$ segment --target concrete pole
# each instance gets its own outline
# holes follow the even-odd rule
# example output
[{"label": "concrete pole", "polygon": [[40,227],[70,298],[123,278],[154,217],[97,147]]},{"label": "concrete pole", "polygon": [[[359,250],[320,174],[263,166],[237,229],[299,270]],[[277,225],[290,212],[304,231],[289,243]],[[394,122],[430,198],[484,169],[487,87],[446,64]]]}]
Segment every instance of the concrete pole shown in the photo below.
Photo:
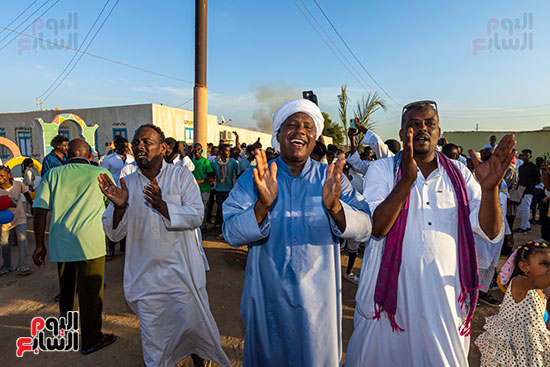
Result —
[{"label": "concrete pole", "polygon": [[207,55],[207,0],[195,0],[195,79],[193,107],[194,117],[194,142],[201,143],[205,152],[207,148],[207,130],[208,108],[207,101],[208,93],[206,85]]}]

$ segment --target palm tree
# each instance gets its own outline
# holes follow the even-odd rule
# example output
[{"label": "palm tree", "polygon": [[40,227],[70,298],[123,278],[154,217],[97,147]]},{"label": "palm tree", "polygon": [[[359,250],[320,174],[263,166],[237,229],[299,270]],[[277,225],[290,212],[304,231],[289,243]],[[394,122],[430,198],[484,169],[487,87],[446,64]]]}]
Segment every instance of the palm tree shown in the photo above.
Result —
[{"label": "palm tree", "polygon": [[346,141],[346,145],[349,145],[348,137],[347,133],[348,129],[347,114],[347,106],[349,99],[347,95],[347,87],[345,84],[341,86],[341,93],[342,94],[338,95],[339,109],[338,108],[340,118],[342,123],[344,127],[344,134]]},{"label": "palm tree", "polygon": [[362,125],[369,129],[373,129],[376,123],[371,119],[374,112],[381,108],[386,111],[386,105],[385,101],[381,99],[377,92],[369,93],[366,98],[362,96],[360,101],[357,102],[355,113],[355,117],[358,117]]}]

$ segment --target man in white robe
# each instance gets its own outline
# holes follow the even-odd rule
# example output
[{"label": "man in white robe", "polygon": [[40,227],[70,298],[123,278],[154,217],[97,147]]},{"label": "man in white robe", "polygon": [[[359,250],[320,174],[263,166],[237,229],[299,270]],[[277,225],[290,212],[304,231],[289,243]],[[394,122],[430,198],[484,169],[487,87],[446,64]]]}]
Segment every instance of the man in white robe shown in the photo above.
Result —
[{"label": "man in white robe", "polygon": [[136,131],[132,144],[138,167],[136,171],[121,179],[119,188],[105,175],[100,176],[100,189],[112,201],[103,217],[103,225],[107,235],[113,242],[127,235],[129,243],[125,253],[124,288],[127,303],[140,320],[143,355],[146,366],[173,367],[188,355],[192,355],[196,365],[202,365],[201,358],[211,360],[223,366],[229,366],[230,362],[222,349],[219,332],[209,308],[205,271],[195,231],[202,223],[204,208],[196,181],[189,170],[179,165],[167,164],[163,158],[166,148],[162,131],[154,125],[143,125]]},{"label": "man in white robe", "polygon": [[[466,366],[469,345],[468,328],[459,330],[465,321],[471,321],[468,304],[459,302],[462,288],[459,259],[458,198],[454,188],[459,176],[452,181],[447,170],[462,174],[470,211],[469,216],[472,233],[496,244],[503,236],[503,221],[498,198],[498,185],[512,157],[513,136],[505,136],[488,162],[480,163],[478,159],[474,160],[477,182],[465,166],[456,161],[445,161],[446,170],[442,167],[444,156],[435,153],[437,142],[440,136],[439,119],[435,102],[423,101],[404,106],[400,136],[404,144],[400,166],[396,164],[396,157],[377,160],[370,165],[365,180],[369,182],[363,193],[373,213],[373,229],[356,297],[355,328],[349,343],[346,360],[346,367],[370,366],[374,367],[391,366]],[[386,239],[408,199],[409,204],[402,241],[400,266],[397,281],[396,306],[393,316],[384,311],[377,315],[379,303],[375,299],[381,261],[385,259]],[[474,288],[477,278],[477,266],[470,274]],[[475,251],[467,253],[472,257],[464,259],[475,266]],[[402,177],[396,180],[396,167],[400,167]],[[471,241],[467,241],[471,249],[475,247]],[[472,287],[467,292],[476,292]],[[465,216],[462,223],[469,221]]]}]

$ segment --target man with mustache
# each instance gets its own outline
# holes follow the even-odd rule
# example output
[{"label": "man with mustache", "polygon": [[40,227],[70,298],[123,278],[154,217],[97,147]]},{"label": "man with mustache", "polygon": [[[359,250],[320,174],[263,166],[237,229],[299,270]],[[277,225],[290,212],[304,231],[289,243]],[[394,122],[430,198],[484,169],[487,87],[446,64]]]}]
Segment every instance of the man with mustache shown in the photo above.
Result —
[{"label": "man with mustache", "polygon": [[257,167],[244,172],[223,205],[224,218],[223,235],[231,246],[249,245],[249,249],[241,307],[241,317],[246,329],[243,362],[243,366],[338,366],[341,362],[341,282],[339,237],[359,241],[366,241],[370,235],[370,214],[367,203],[342,174],[345,161],[343,153],[339,156],[336,164],[325,165],[309,158],[323,129],[323,118],[317,105],[304,98],[282,104],[273,115],[273,132],[272,145],[281,152],[280,157],[268,164],[266,152],[256,150]]},{"label": "man with mustache", "polygon": [[155,125],[142,125],[136,131],[131,145],[139,169],[120,180],[119,188],[105,175],[100,175],[99,180],[101,191],[111,202],[103,217],[103,227],[108,237],[114,241],[127,236],[129,245],[125,253],[124,284],[125,297],[129,306],[138,317],[140,322],[143,355],[146,366],[174,366],[191,353],[196,366],[202,366],[201,358],[212,360],[223,366],[229,366],[230,362],[222,349],[219,332],[209,308],[204,264],[202,260],[196,230],[202,223],[204,210],[198,186],[191,172],[182,166],[166,163],[163,157],[167,148],[162,130]]},{"label": "man with mustache", "polygon": [[403,108],[400,136],[405,148],[394,157],[375,161],[370,165],[365,179],[369,182],[363,193],[373,212],[372,237],[368,245],[358,290],[356,295],[355,328],[348,347],[346,366],[466,366],[473,313],[478,295],[477,262],[474,235],[496,244],[502,239],[504,227],[499,201],[499,184],[513,156],[512,149],[515,143],[511,134],[503,138],[489,160],[481,163],[474,152],[470,151],[475,168],[475,178],[463,164],[447,158],[436,150],[440,132],[437,104],[432,101],[422,101],[409,104]]}]

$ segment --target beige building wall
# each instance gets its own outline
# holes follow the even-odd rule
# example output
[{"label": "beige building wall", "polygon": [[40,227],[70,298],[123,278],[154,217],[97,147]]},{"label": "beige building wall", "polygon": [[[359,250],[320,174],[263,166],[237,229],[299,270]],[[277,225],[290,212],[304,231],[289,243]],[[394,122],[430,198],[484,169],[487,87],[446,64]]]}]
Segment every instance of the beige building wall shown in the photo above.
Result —
[{"label": "beige building wall", "polygon": [[478,151],[485,145],[489,143],[490,136],[495,135],[497,139],[497,143],[507,134],[514,133],[516,142],[516,148],[519,152],[523,149],[531,149],[533,152],[533,158],[540,156],[547,152],[550,152],[550,129],[546,130],[509,132],[495,131],[481,131],[477,132],[473,131],[449,131],[444,133],[444,135],[450,143],[463,146],[465,155],[469,148]]}]

